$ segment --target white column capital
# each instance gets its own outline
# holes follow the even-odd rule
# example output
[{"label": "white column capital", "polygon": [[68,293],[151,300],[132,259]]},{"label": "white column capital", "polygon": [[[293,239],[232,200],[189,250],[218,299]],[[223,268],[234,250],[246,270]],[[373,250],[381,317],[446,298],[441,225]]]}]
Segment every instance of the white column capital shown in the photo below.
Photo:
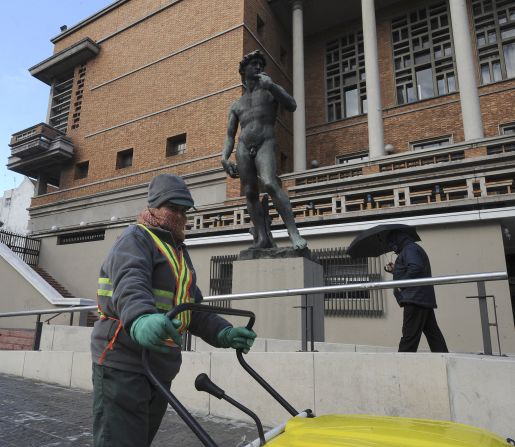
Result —
[{"label": "white column capital", "polygon": [[304,4],[304,0],[290,0],[290,4],[291,4],[293,10],[298,9],[303,9]]}]

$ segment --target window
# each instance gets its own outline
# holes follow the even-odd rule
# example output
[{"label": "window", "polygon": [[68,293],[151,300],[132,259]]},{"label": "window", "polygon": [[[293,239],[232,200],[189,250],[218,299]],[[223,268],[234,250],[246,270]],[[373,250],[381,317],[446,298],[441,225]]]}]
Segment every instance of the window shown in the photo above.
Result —
[{"label": "window", "polygon": [[347,34],[326,44],[326,81],[327,115],[329,122],[366,113],[367,109],[365,65],[364,59],[363,32],[358,32]]},{"label": "window", "polygon": [[71,233],[59,235],[57,238],[57,245],[64,245],[95,241],[104,240],[105,236],[105,230],[94,230],[96,231],[91,231]]},{"label": "window", "polygon": [[498,127],[500,127],[500,134],[503,135],[515,135],[515,122],[512,123],[502,124]]},{"label": "window", "polygon": [[186,138],[188,136],[184,133],[167,139],[166,150],[166,157],[182,154],[186,151]]},{"label": "window", "polygon": [[256,28],[258,35],[262,37],[264,33],[265,22],[263,20],[259,15],[257,15],[256,26]]},{"label": "window", "polygon": [[474,0],[472,4],[477,52],[480,66],[480,78],[483,85],[515,77],[515,0]]},{"label": "window", "polygon": [[10,197],[6,197],[4,200],[4,206],[6,207],[10,207],[11,203],[11,199]]},{"label": "window", "polygon": [[393,52],[397,98],[398,104],[405,104],[454,92],[457,90],[453,49],[449,19],[448,7],[446,2],[440,2],[433,5],[412,11],[392,21],[392,30]]},{"label": "window", "polygon": [[117,153],[116,168],[117,169],[121,169],[126,168],[132,166],[133,162],[133,150],[132,148],[130,149],[124,150]]},{"label": "window", "polygon": [[72,95],[73,77],[74,79],[73,71],[59,78],[52,86],[52,95],[49,119],[49,124],[53,127],[64,133],[67,131],[68,119]]},{"label": "window", "polygon": [[88,176],[89,166],[89,161],[85,161],[83,162],[77,163],[75,167],[75,178],[76,180],[85,178]]},{"label": "window", "polygon": [[429,139],[412,142],[410,144],[410,149],[413,150],[425,149],[434,148],[440,147],[448,145],[452,143],[452,136],[444,136],[440,137]]},{"label": "window", "polygon": [[355,163],[368,160],[369,156],[368,151],[364,152],[361,152],[356,154],[346,155],[342,155],[336,156],[336,164],[348,164]]}]

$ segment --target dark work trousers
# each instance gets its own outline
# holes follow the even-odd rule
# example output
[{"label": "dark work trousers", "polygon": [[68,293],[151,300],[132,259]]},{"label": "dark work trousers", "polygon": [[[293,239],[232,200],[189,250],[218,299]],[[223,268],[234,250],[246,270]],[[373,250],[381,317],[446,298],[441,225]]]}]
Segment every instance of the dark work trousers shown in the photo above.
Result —
[{"label": "dark work trousers", "polygon": [[[151,445],[152,441],[158,430],[167,407],[167,401],[143,374],[123,371],[93,363],[93,430],[95,447],[147,447]],[[169,387],[172,384],[165,384]]]},{"label": "dark work trousers", "polygon": [[437,323],[433,308],[426,308],[411,304],[404,305],[402,335],[399,346],[399,352],[417,352],[422,332],[426,337],[430,348],[432,352],[449,352],[442,333]]}]

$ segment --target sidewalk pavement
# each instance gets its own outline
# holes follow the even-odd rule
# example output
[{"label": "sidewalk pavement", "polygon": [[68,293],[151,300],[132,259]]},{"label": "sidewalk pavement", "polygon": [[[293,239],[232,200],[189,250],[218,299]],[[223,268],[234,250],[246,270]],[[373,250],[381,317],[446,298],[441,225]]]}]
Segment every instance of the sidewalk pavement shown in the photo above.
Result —
[{"label": "sidewalk pavement", "polygon": [[[8,375],[0,374],[0,447],[93,447],[91,407],[92,397],[91,392],[59,386]],[[255,426],[246,423],[212,417],[195,416],[202,426],[219,445],[228,447],[242,445],[258,437]],[[175,412],[169,408],[164,418],[160,429],[151,447],[198,447],[202,445]]]}]

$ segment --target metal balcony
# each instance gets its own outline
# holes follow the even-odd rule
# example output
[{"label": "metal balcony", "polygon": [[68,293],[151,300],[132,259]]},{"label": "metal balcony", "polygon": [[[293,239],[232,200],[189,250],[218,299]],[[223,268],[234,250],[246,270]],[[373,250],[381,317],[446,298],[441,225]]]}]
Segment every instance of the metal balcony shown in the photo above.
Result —
[{"label": "metal balcony", "polygon": [[29,128],[13,134],[9,145],[11,148],[11,155],[8,159],[7,168],[13,171],[32,178],[45,177],[52,185],[58,185],[60,173],[62,166],[72,158],[74,151],[74,147],[70,139],[60,131],[53,127],[43,123],[41,123]]}]

